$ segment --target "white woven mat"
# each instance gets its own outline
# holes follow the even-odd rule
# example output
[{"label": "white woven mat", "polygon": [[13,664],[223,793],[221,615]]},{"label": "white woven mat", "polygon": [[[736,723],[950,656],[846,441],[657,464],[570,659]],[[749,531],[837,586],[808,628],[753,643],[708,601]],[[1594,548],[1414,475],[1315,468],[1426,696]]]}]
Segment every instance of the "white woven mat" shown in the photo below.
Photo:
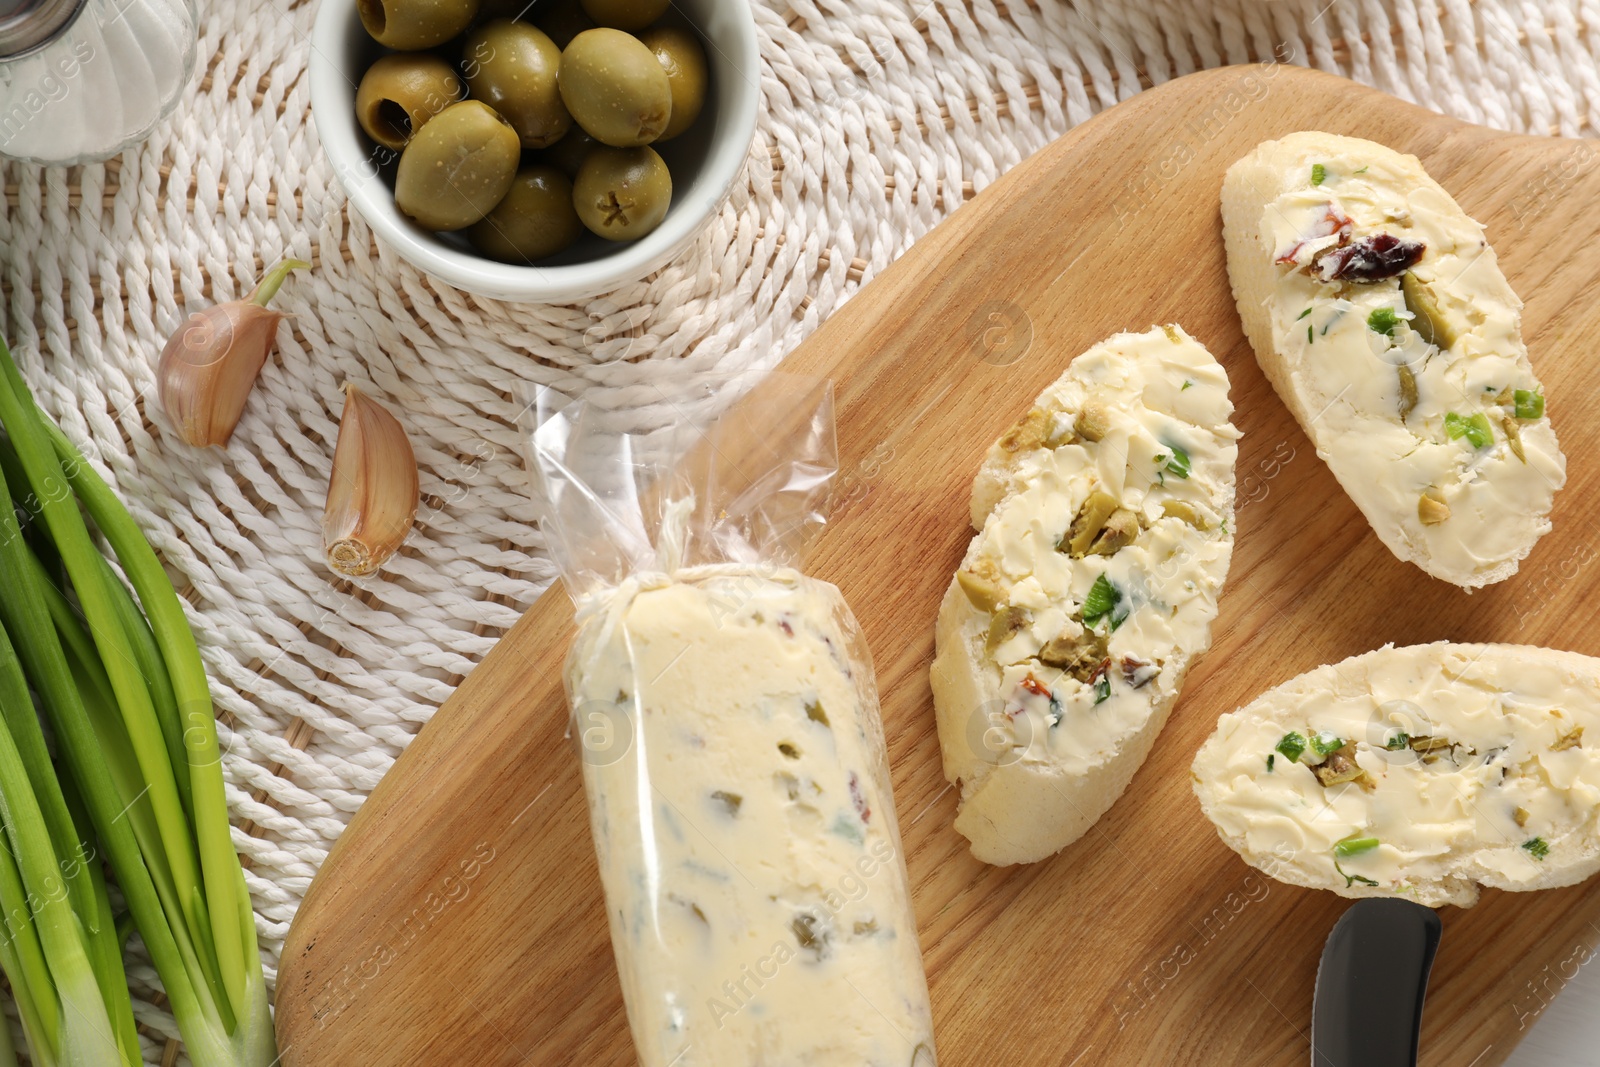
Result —
[{"label": "white woven mat", "polygon": [[[579,307],[501,306],[433,284],[381,246],[346,206],[311,126],[306,69],[314,2],[201,0],[201,75],[151,142],[111,164],[68,171],[2,165],[0,321],[46,406],[77,440],[97,441],[101,464],[184,584],[219,704],[236,843],[245,856],[271,976],[290,918],[332,842],[414,733],[552,577],[527,497],[516,423],[515,382],[549,383],[637,413],[640,428],[672,418],[661,389],[680,394],[734,367],[770,366],[919,236],[1033,150],[1117,100],[1197,68],[1285,55],[1460,117],[1515,131],[1585,135],[1600,124],[1600,3],[1595,0],[1334,0],[1214,0],[1009,0],[766,0],[756,7],[764,100],[747,179],[687,256],[654,278]],[[262,265],[293,253],[317,265],[290,281],[277,304],[295,316],[228,451],[192,451],[170,438],[152,391],[155,354],[189,310],[248,291]],[[359,587],[332,581],[321,561],[319,524],[344,380],[360,382],[402,415],[421,461],[424,505],[414,537],[380,576]],[[162,1009],[139,1003],[153,1059],[174,1027]]]}]

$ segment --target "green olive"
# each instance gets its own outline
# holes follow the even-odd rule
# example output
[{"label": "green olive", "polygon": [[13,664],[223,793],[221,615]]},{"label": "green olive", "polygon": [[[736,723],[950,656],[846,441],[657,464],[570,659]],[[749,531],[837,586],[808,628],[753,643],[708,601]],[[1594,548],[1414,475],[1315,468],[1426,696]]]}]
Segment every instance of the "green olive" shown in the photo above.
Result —
[{"label": "green olive", "polygon": [[694,32],[686,28],[664,26],[651,29],[640,35],[640,40],[655,56],[667,74],[671,95],[671,112],[668,125],[656,140],[665,141],[678,136],[691,126],[701,111],[707,93],[708,71],[704,50]]},{"label": "green olive", "polygon": [[644,29],[663,15],[668,7],[668,0],[582,0],[583,9],[600,26],[632,31]]},{"label": "green olive", "polygon": [[563,50],[579,33],[595,28],[597,24],[584,11],[578,0],[540,0],[532,13],[533,21]]},{"label": "green olive", "polygon": [[571,126],[571,119],[562,101],[556,84],[561,52],[544,32],[523,22],[496,19],[469,34],[463,48],[463,66],[471,96],[487,104],[503,116],[517,132],[525,149],[541,149],[561,139]]},{"label": "green olive", "polygon": [[599,143],[575,123],[565,136],[540,154],[540,161],[556,167],[571,179],[575,178],[583,162],[589,154]]},{"label": "green olive", "polygon": [[671,201],[672,185],[670,172],[661,157],[650,147],[619,148],[599,146],[590,153],[580,169],[574,184],[574,205],[583,224],[594,233],[609,240],[622,241],[638,239],[653,231],[665,216]]},{"label": "green olive", "polygon": [[376,143],[395,150],[401,149],[426,122],[450,104],[465,97],[465,91],[452,66],[444,60],[431,54],[401,53],[386,55],[375,61],[362,77],[355,98],[356,115],[362,128]]},{"label": "green olive", "polygon": [[403,150],[396,173],[395,198],[398,209],[427,229],[444,231],[461,229],[481,220],[504,197],[514,181],[520,159],[520,144],[514,130],[498,113],[480,101],[466,100],[447,107],[420,129]]},{"label": "green olive", "polygon": [[410,51],[435,47],[460,35],[476,16],[479,0],[357,0],[358,12],[367,32],[381,44],[397,50]]},{"label": "green olive", "polygon": [[492,258],[513,263],[530,263],[563,250],[572,244],[584,231],[574,207],[571,180],[553,166],[532,164],[518,172],[509,192],[485,218],[471,227],[467,235],[475,247]]},{"label": "green olive", "polygon": [[562,53],[558,82],[561,96],[570,114],[588,133],[602,143],[618,147],[632,147],[651,143],[667,128],[673,102],[668,77],[653,53],[635,37],[615,29],[599,28],[578,34]]}]

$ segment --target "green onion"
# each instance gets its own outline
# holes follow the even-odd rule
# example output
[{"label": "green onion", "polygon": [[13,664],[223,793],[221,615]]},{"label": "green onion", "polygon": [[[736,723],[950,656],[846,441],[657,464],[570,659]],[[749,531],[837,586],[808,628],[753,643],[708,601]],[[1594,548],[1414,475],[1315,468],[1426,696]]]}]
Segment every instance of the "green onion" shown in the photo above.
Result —
[{"label": "green onion", "polygon": [[1308,307],[1301,312],[1296,321],[1302,320],[1312,314],[1313,309],[1312,307]]},{"label": "green onion", "polygon": [[1165,470],[1178,477],[1186,479],[1190,477],[1191,469],[1191,459],[1186,450],[1176,445],[1169,445],[1171,452],[1165,463]]},{"label": "green onion", "polygon": [[1388,307],[1381,307],[1372,311],[1367,318],[1367,326],[1375,332],[1391,337],[1400,320],[1394,310]]},{"label": "green onion", "polygon": [[1402,731],[1386,740],[1386,749],[1393,751],[1403,750],[1409,745],[1409,736],[1406,732]]},{"label": "green onion", "polygon": [[1521,847],[1532,855],[1536,860],[1543,861],[1548,855],[1550,850],[1548,843],[1538,836],[1523,843]]},{"label": "green onion", "polygon": [[1121,592],[1110,581],[1106,574],[1102,573],[1097,577],[1084,601],[1082,609],[1082,620],[1086,626],[1092,626],[1102,618],[1110,614],[1122,598]]},{"label": "green onion", "polygon": [[1352,173],[1356,175],[1365,173],[1369,170],[1369,166],[1365,165],[1360,168]]},{"label": "green onion", "polygon": [[1195,382],[1191,379],[1185,379],[1179,390],[1181,391],[1185,391],[1195,385]]},{"label": "green onion", "polygon": [[1315,163],[1311,169],[1311,182],[1312,186],[1320,186],[1325,181],[1327,174],[1325,165],[1321,163]]},{"label": "green onion", "polygon": [[1349,858],[1373,850],[1379,846],[1380,841],[1377,837],[1352,835],[1335,843],[1333,848],[1334,854],[1341,858]]},{"label": "green onion", "polygon": [[[91,823],[160,978],[194,1067],[268,1067],[276,1055],[251,907],[230,834],[208,681],[183,610],[159,560],[120,501],[34,403],[7,349],[0,342],[0,416],[13,454],[0,457],[0,621],[13,638],[27,679],[38,694],[63,757],[62,793]],[[27,490],[53,559],[58,559],[74,599],[69,601],[21,535],[10,498]],[[117,939],[117,926],[98,902],[104,890],[90,876],[83,891],[94,901],[94,930]],[[85,511],[110,547],[134,591],[124,587],[90,538]],[[113,952],[100,945],[94,955],[106,989],[106,964],[120,957],[120,939]],[[12,778],[0,764],[0,787],[9,787]],[[114,989],[104,999],[116,1006]]]},{"label": "green onion", "polygon": [[1493,433],[1486,415],[1480,412],[1468,417],[1464,417],[1453,411],[1445,415],[1444,425],[1447,438],[1454,440],[1464,437],[1476,448],[1488,447],[1493,441]]},{"label": "green onion", "polygon": [[1311,324],[1307,324],[1307,334],[1308,344],[1314,344],[1314,328]]},{"label": "green onion", "polygon": [[1543,417],[1545,400],[1542,394],[1529,390],[1517,389],[1513,391],[1514,411],[1515,416],[1520,419],[1537,419]]},{"label": "green onion", "polygon": [[1102,672],[1099,677],[1094,683],[1094,689],[1095,697],[1094,704],[1097,705],[1110,698],[1111,692],[1110,680],[1108,674]]},{"label": "green onion", "polygon": [[1274,769],[1276,757],[1275,753],[1268,755],[1266,759],[1266,768],[1268,773],[1272,773]]},{"label": "green onion", "polygon": [[1291,731],[1283,736],[1275,747],[1277,752],[1281,754],[1291,762],[1298,761],[1305,751],[1307,746],[1305,737],[1298,732]]},{"label": "green onion", "polygon": [[1319,756],[1326,757],[1344,746],[1344,740],[1329,731],[1319,731],[1310,737],[1310,747]]}]

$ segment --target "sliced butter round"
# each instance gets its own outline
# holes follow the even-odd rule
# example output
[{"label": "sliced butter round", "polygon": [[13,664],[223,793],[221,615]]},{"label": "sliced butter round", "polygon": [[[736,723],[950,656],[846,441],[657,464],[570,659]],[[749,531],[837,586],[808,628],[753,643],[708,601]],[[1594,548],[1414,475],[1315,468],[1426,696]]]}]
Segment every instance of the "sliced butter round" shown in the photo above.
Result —
[{"label": "sliced butter round", "polygon": [[946,777],[962,786],[957,825],[979,859],[1000,865],[1047,858],[1081,836],[1127,787],[1162,727],[1189,663],[1206,648],[1231,553],[1236,447],[1226,373],[1205,348],[1174,325],[1111,338],[1082,354],[990,452],[974,484],[972,518],[978,530],[941,606],[931,678]]},{"label": "sliced butter round", "polygon": [[1428,906],[1475,903],[1481,886],[1527,890],[1574,884],[1600,867],[1600,660],[1568,652],[1524,646],[1440,643],[1398,648],[1391,646],[1308,672],[1267,692],[1238,711],[1225,715],[1192,764],[1195,792],[1224,841],[1252,865],[1286,883],[1331,890],[1345,897],[1404,895]]},{"label": "sliced butter round", "polygon": [[1303,131],[1262,145],[1230,169],[1223,185],[1222,208],[1229,275],[1243,322],[1261,367],[1330,468],[1387,548],[1436,577],[1469,589],[1508,578],[1549,527],[1553,494],[1565,482],[1565,465],[1521,336],[1521,303],[1504,278],[1482,230],[1413,158],[1369,141]]}]

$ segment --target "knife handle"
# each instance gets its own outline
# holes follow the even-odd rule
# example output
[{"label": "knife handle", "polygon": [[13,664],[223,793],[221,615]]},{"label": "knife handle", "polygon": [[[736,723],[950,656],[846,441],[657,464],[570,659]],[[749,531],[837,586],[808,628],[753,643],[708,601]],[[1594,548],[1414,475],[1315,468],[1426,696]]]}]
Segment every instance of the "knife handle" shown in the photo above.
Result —
[{"label": "knife handle", "polygon": [[1415,1067],[1426,986],[1443,928],[1434,910],[1402,899],[1371,898],[1358,901],[1339,918],[1329,935],[1319,965],[1313,1005],[1312,1067]]}]

